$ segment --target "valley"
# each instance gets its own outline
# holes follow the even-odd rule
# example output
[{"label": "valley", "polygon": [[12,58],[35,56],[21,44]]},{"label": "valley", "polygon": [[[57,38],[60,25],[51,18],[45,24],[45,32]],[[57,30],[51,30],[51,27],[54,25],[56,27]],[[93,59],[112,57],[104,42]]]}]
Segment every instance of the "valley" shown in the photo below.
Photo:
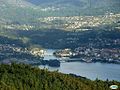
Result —
[{"label": "valley", "polygon": [[[60,0],[0,0],[0,65],[7,64],[13,65],[14,63],[19,64],[23,63],[31,65],[40,68],[43,64],[44,70],[45,67],[54,69],[59,69],[61,73],[66,73],[68,74],[72,72],[71,70],[75,71],[72,75],[76,77],[82,73],[83,76],[88,73],[92,72],[92,74],[85,77],[92,79],[93,77],[96,78],[98,73],[103,81],[109,77],[110,80],[116,80],[120,81],[119,73],[118,73],[120,61],[120,1],[118,0]],[[99,74],[102,72],[108,72],[104,78],[104,74]],[[111,72],[106,71],[111,68]],[[87,66],[90,65],[90,69],[89,70]],[[115,73],[117,75],[112,75],[111,73]],[[77,69],[80,68],[81,72]],[[94,72],[91,70],[95,70]]]}]

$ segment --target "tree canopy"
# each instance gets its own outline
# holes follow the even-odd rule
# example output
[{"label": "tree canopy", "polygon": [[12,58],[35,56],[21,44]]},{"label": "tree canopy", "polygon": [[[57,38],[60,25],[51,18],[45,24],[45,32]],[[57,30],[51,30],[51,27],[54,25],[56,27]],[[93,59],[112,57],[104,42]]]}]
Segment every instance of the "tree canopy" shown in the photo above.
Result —
[{"label": "tree canopy", "polygon": [[29,65],[21,64],[17,64],[13,63],[9,65],[3,64],[0,65],[0,89],[3,90],[110,90],[109,86],[114,84],[120,86],[120,83],[116,81],[108,81],[110,80],[102,81],[97,79],[94,81],[92,81],[88,79],[82,77],[78,77],[74,75],[68,74],[63,74],[56,71],[52,72],[49,71],[45,69],[39,69],[38,67],[34,67]]}]

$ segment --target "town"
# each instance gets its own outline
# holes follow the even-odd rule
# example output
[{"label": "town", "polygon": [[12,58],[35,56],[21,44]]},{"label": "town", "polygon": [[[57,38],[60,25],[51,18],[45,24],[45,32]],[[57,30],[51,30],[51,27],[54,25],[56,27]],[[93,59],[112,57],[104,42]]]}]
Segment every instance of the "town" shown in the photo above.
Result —
[{"label": "town", "polygon": [[[69,31],[74,31],[72,30],[81,31],[91,30],[91,28],[105,28],[106,26],[113,27],[117,29],[120,29],[119,23],[118,23],[120,19],[120,14],[108,13],[104,14],[106,15],[92,16],[72,16],[56,17],[45,17],[37,18],[37,21],[36,19],[35,24],[26,24],[14,23],[10,22],[6,23],[2,23],[0,26],[0,28],[8,29],[17,30],[25,30],[27,31],[32,30],[47,29],[59,29]],[[4,22],[4,20],[1,21]],[[112,29],[111,27],[110,29]]]},{"label": "town", "polygon": [[55,56],[58,57],[68,57],[70,58],[66,60],[64,60],[69,62],[72,61],[80,61],[90,63],[90,62],[94,62],[109,63],[115,63],[120,64],[120,49],[113,49],[115,48],[111,49],[106,49],[104,48],[100,49],[84,47],[79,47],[73,50],[69,49],[59,50],[55,52],[54,53]]},{"label": "town", "polygon": [[31,64],[36,62],[36,63],[41,61],[43,58],[43,52],[44,54],[43,50],[36,48],[38,49],[35,48],[31,49],[19,47],[14,46],[14,44],[12,45],[6,44],[2,45],[4,44],[0,44],[0,59],[3,63],[5,60],[5,64],[7,61],[7,63],[13,61],[17,62],[21,62],[22,63],[23,62],[29,64],[27,63]]},{"label": "town", "polygon": [[12,47],[11,45],[7,44],[4,45],[0,44],[0,61],[1,61],[0,63],[9,64],[13,63],[11,62],[22,63],[34,65],[48,65],[52,67],[58,67],[60,66],[60,62],[59,61],[55,59],[54,60],[50,59],[48,60],[44,60],[43,61],[44,57],[45,50],[41,48],[36,47],[30,48],[15,47],[13,43]]},{"label": "town", "polygon": [[[39,18],[39,20],[41,23],[45,23],[46,25],[44,28],[52,28],[50,27],[54,28],[53,27],[58,29],[69,30],[74,30],[74,29],[78,31],[81,31],[90,30],[90,28],[97,27],[103,27],[107,25],[111,25],[110,26],[118,22],[120,18],[120,14],[108,13],[104,14],[106,15],[92,16],[78,16],[68,17],[70,16],[62,17],[51,17]],[[116,26],[114,27],[116,28],[120,28],[120,27]],[[42,26],[41,27],[43,28]]]}]

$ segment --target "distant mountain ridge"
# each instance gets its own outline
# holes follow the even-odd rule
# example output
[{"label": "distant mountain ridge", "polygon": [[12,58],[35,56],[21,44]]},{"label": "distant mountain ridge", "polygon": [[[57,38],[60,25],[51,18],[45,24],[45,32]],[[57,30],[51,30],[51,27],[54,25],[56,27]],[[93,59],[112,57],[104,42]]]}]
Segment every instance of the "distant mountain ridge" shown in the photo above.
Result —
[{"label": "distant mountain ridge", "polygon": [[0,18],[3,19],[12,21],[13,22],[17,22],[15,21],[22,23],[28,23],[32,22],[41,17],[58,16],[76,16],[83,15],[81,16],[98,15],[104,15],[106,13],[120,13],[120,9],[119,4],[120,6],[120,0],[0,0]]},{"label": "distant mountain ridge", "polygon": [[78,5],[76,6],[83,4],[84,4],[84,2],[80,0],[25,0],[33,4],[38,5],[45,5],[45,4],[50,5],[57,4],[55,5],[59,4],[57,5],[61,4],[65,4]]},{"label": "distant mountain ridge", "polygon": [[[84,13],[81,11],[85,10],[84,11],[88,12],[88,10],[91,12],[95,10],[95,11],[99,10],[98,11],[100,10],[101,13],[101,9],[102,10],[106,12],[108,11],[109,12],[116,12],[116,13],[120,12],[120,6],[119,8],[120,4],[120,0],[25,0],[35,5],[42,6],[46,6],[44,7],[49,6],[61,6],[58,8],[65,7],[63,6],[68,7],[65,9],[71,8],[71,10],[74,6],[75,9],[79,9],[78,12],[80,13]],[[93,14],[94,16],[94,13]]]},{"label": "distant mountain ridge", "polygon": [[108,8],[112,6],[116,6],[120,5],[120,0],[26,0],[26,1],[36,5],[50,5],[59,4],[57,5],[62,4],[60,5],[64,4],[68,4],[75,5],[79,7],[80,4],[88,5],[89,4],[90,6],[90,3],[92,7],[96,7],[97,8],[103,6],[110,6]]}]

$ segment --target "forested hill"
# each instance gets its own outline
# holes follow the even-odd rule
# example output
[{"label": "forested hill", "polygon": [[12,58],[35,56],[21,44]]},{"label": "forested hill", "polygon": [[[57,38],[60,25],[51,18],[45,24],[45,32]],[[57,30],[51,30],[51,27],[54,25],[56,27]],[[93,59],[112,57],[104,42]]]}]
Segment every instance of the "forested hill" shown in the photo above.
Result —
[{"label": "forested hill", "polygon": [[108,87],[111,85],[115,84],[119,86],[120,86],[120,83],[115,81],[111,81],[105,80],[107,81],[102,81],[97,79],[94,81],[89,80],[85,78],[74,76],[76,75],[70,75],[58,73],[57,71],[51,72],[50,72],[45,69],[46,70],[42,70],[36,67],[36,68],[29,66],[30,65],[18,64],[12,63],[11,65],[7,65],[1,64],[0,67],[0,89],[3,90],[112,90]]},{"label": "forested hill", "polygon": [[73,0],[75,1],[71,0],[24,0],[26,1],[36,5],[53,5],[58,4],[59,5],[63,5],[67,4],[68,6],[68,4],[73,5],[78,7],[82,7],[79,5],[81,5],[87,8],[89,5],[90,3],[91,5],[91,7],[99,8],[100,7],[109,7],[109,8],[113,6],[118,6],[120,3],[120,1],[118,0]]},{"label": "forested hill", "polygon": [[[51,7],[55,7],[55,9],[58,8],[64,10],[62,11],[66,10],[71,11],[69,10],[73,11],[71,13],[75,12],[74,13],[74,15],[77,13],[81,14],[82,13],[83,15],[90,14],[89,12],[92,12],[93,15],[102,14],[108,11],[109,12],[116,12],[116,13],[120,12],[120,6],[119,8],[120,2],[120,0],[24,0],[26,1],[33,4],[38,6]],[[67,12],[66,13],[67,15]]]},{"label": "forested hill", "polygon": [[0,0],[0,21],[5,20],[3,21],[10,22],[10,21],[13,22],[26,23],[28,24],[37,22],[38,18],[42,17],[57,16],[76,16],[83,15],[81,16],[91,15],[95,15],[93,16],[99,15],[103,15],[107,13],[114,13],[116,14],[120,12],[120,6],[119,8],[120,2],[120,0]]}]

